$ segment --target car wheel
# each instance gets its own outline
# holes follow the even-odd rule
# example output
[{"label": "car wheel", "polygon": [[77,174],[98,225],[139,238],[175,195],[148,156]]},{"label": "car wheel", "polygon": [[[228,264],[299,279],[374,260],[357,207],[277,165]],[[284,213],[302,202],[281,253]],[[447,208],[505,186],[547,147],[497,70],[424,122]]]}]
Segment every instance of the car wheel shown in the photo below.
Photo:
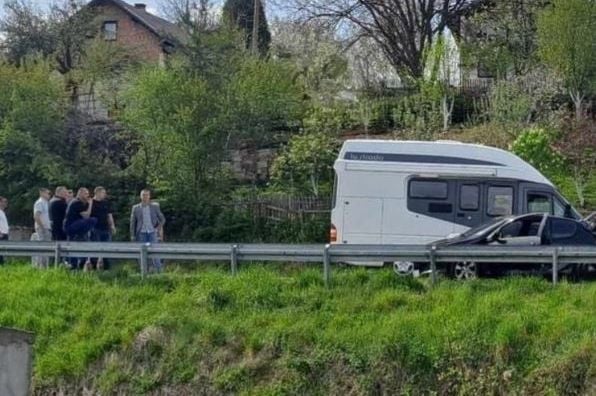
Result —
[{"label": "car wheel", "polygon": [[469,280],[478,278],[478,267],[476,263],[472,261],[466,261],[464,262],[459,262],[452,264],[451,276],[457,280]]},{"label": "car wheel", "polygon": [[578,282],[582,280],[588,273],[589,265],[587,264],[575,264],[571,270],[570,275],[570,280],[573,282]]},{"label": "car wheel", "polygon": [[414,264],[413,262],[405,261],[397,261],[393,263],[393,268],[395,273],[400,276],[409,276],[413,275],[414,271]]}]

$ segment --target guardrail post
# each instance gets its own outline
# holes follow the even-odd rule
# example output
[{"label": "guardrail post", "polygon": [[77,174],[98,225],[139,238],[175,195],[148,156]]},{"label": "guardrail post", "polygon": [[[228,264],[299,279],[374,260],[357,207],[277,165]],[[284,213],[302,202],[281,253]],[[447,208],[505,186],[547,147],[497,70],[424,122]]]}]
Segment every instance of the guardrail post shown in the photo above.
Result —
[{"label": "guardrail post", "polygon": [[436,258],[436,251],[437,249],[435,245],[433,245],[430,250],[429,254],[431,273],[431,285],[435,285],[437,281],[437,277]]},{"label": "guardrail post", "polygon": [[147,275],[148,269],[148,249],[149,243],[143,243],[140,247],[140,263],[141,275],[143,278]]},{"label": "guardrail post", "polygon": [[237,273],[238,260],[237,253],[238,249],[238,245],[233,245],[231,251],[231,259],[230,257],[231,263],[231,272],[234,277]]},{"label": "guardrail post", "polygon": [[552,279],[553,285],[556,285],[558,281],[559,258],[559,248],[555,248],[553,251],[552,256]]},{"label": "guardrail post", "polygon": [[57,268],[58,268],[61,258],[61,247],[60,243],[56,243],[55,247],[54,258],[54,267]]},{"label": "guardrail post", "polygon": [[329,287],[330,281],[331,272],[330,253],[330,244],[326,244],[324,248],[323,262],[324,268],[324,282],[326,287]]}]

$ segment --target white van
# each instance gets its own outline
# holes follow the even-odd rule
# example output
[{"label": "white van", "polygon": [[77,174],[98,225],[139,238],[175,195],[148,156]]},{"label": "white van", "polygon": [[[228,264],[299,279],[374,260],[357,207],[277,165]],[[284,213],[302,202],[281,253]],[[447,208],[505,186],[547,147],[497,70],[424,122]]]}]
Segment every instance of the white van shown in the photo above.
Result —
[{"label": "white van", "polygon": [[336,174],[331,232],[331,242],[341,244],[425,244],[468,229],[504,215],[544,212],[559,216],[579,218],[578,214],[558,192],[550,181],[533,167],[512,153],[499,149],[480,145],[449,141],[425,142],[413,141],[349,140],[344,143],[334,167]]}]

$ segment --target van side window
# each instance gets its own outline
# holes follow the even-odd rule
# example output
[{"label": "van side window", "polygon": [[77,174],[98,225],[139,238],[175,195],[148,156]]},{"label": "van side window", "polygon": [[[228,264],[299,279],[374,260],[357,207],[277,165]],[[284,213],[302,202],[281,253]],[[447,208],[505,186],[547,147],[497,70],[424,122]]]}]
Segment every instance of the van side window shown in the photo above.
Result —
[{"label": "van side window", "polygon": [[439,181],[417,180],[411,180],[409,187],[409,198],[436,199],[447,199],[448,195],[448,186],[447,182],[443,181]]},{"label": "van side window", "polygon": [[555,198],[553,202],[553,214],[556,216],[561,217],[565,217],[566,211],[566,207],[560,200]]},{"label": "van side window", "polygon": [[513,212],[513,187],[489,186],[488,190],[487,209],[487,214],[491,216],[502,216],[511,215]]},{"label": "van side window", "polygon": [[551,214],[551,205],[550,196],[546,194],[542,193],[527,193],[527,207],[528,213],[546,213]]},{"label": "van side window", "polygon": [[459,205],[461,210],[470,210],[474,211],[479,209],[479,201],[480,193],[478,185],[462,185],[460,189],[460,201]]}]

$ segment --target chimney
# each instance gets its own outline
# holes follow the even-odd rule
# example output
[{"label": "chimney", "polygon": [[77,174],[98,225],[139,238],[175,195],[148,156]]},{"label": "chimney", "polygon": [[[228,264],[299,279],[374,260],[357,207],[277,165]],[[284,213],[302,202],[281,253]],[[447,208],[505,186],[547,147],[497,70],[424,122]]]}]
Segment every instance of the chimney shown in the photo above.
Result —
[{"label": "chimney", "polygon": [[146,11],[146,4],[142,3],[135,3],[134,6],[137,9],[144,11]]}]

